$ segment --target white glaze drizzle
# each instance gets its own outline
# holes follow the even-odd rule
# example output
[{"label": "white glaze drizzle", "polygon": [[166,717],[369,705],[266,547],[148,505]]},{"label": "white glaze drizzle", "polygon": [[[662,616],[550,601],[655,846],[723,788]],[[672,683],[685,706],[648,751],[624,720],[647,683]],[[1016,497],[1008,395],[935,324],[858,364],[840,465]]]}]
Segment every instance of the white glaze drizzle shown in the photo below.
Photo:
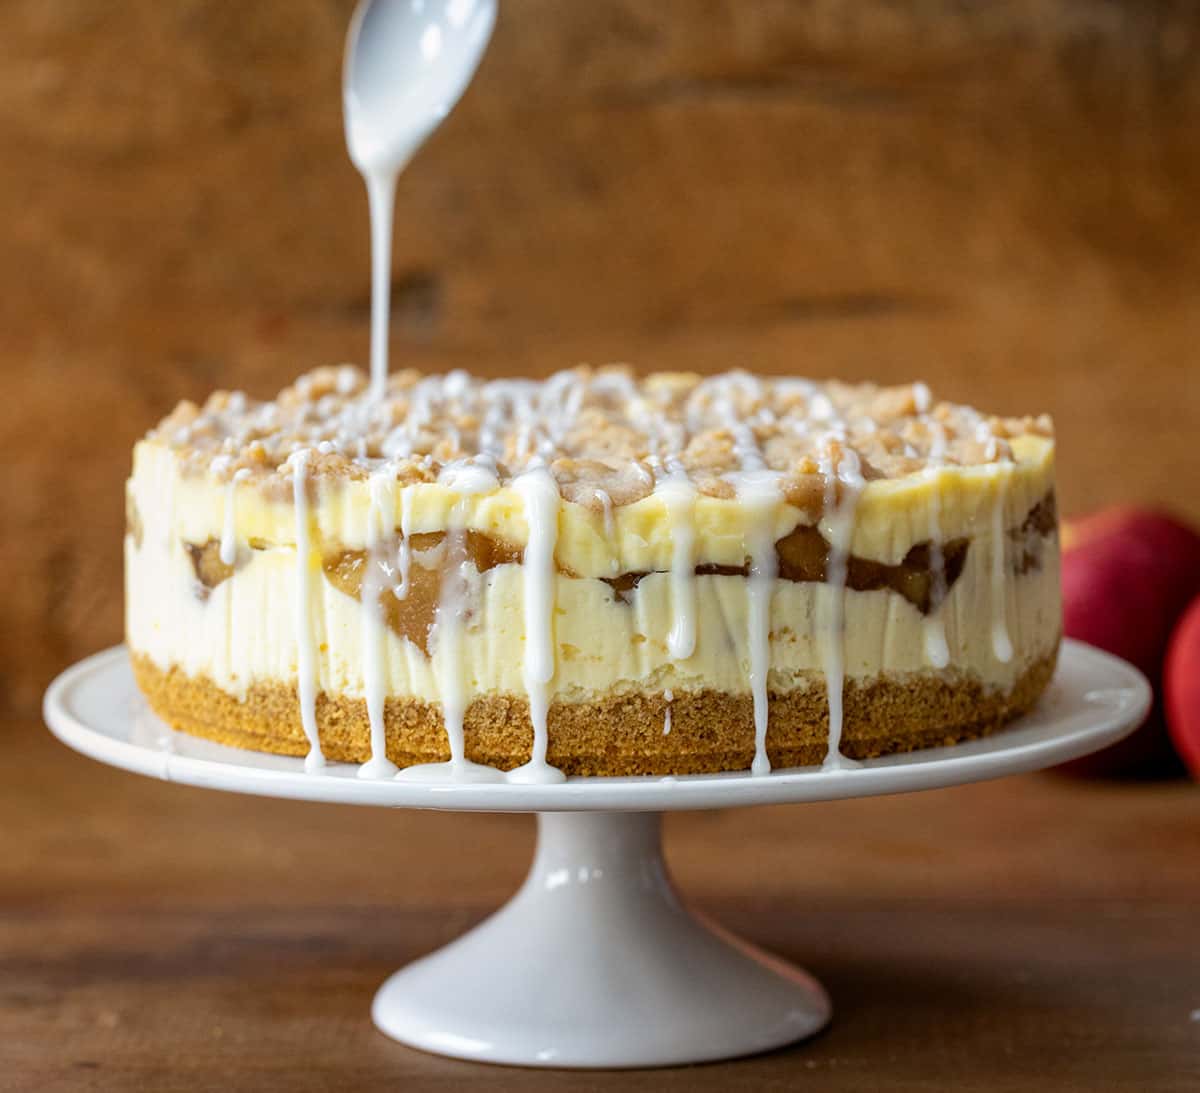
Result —
[{"label": "white glaze drizzle", "polygon": [[465,602],[469,587],[471,567],[465,556],[461,523],[457,529],[449,532],[451,565],[443,580],[436,612],[435,626],[437,679],[444,726],[451,757],[448,762],[415,765],[401,770],[397,777],[409,781],[497,782],[503,780],[504,774],[495,768],[476,763],[466,757],[464,722],[469,699],[464,671],[463,651]]},{"label": "white glaze drizzle", "polygon": [[320,771],[324,766],[315,711],[316,701],[316,657],[311,598],[311,559],[312,547],[310,531],[307,470],[310,450],[302,449],[292,454],[288,461],[292,471],[293,499],[295,522],[295,622],[297,649],[298,694],[302,726],[310,747],[305,759],[305,771],[311,773]]},{"label": "white glaze drizzle", "polygon": [[237,557],[236,536],[236,487],[251,475],[248,468],[240,468],[232,476],[225,489],[223,521],[219,550],[220,561],[227,566],[234,566]]},{"label": "white glaze drizzle", "polygon": [[1005,571],[1007,564],[1007,538],[1005,530],[1005,518],[1009,475],[997,475],[991,515],[991,601],[992,619],[991,636],[993,653],[997,660],[1003,663],[1012,662],[1013,648],[1007,624],[1007,612]]},{"label": "white glaze drizzle", "polygon": [[[745,372],[733,372],[702,381],[689,398],[687,418],[692,432],[701,427],[700,409],[708,402],[733,440],[733,452],[741,470],[726,476],[747,513],[746,549],[749,556],[749,575],[747,579],[749,677],[753,707],[755,752],[750,771],[756,775],[767,775],[771,769],[768,751],[771,604],[777,571],[775,540],[775,517],[782,499],[778,473],[767,469],[753,429],[737,410],[737,396],[743,396],[753,403],[764,403],[762,382]],[[773,419],[769,409],[762,405],[759,412],[764,421]]]},{"label": "white glaze drizzle", "polygon": [[370,396],[373,401],[380,401],[386,393],[388,370],[388,347],[390,315],[392,224],[398,169],[364,171],[368,197],[370,219],[372,280],[371,289]]},{"label": "white glaze drizzle", "polygon": [[400,542],[398,550],[397,568],[399,580],[391,589],[397,600],[403,600],[408,596],[412,553],[411,547],[412,521],[412,487],[406,486],[401,489],[400,502],[400,518],[399,522]]},{"label": "white glaze drizzle", "polygon": [[464,620],[470,577],[460,513],[455,528],[447,534],[450,545],[450,567],[443,580],[436,612],[436,627],[438,682],[445,731],[450,752],[450,775],[456,775],[466,764],[464,722],[468,700],[463,661]]},{"label": "white glaze drizzle", "polygon": [[693,655],[696,642],[696,613],[695,558],[696,522],[695,515],[696,490],[682,467],[676,463],[670,467],[666,476],[655,489],[666,505],[672,546],[670,580],[673,620],[667,639],[668,651],[674,661],[685,661]]},{"label": "white glaze drizzle", "polygon": [[665,705],[663,735],[669,735],[672,728],[672,710],[671,705],[673,701],[673,693],[671,689],[665,689],[664,696]]},{"label": "white glaze drizzle", "polygon": [[381,470],[371,475],[368,481],[369,501],[367,513],[366,553],[360,590],[362,627],[364,692],[370,730],[371,758],[359,768],[359,778],[381,778],[394,776],[398,768],[387,758],[385,723],[386,680],[384,655],[387,635],[382,605],[384,561],[382,549],[395,524],[394,501],[394,475]]},{"label": "white glaze drizzle", "polygon": [[755,737],[755,753],[751,768],[753,775],[769,774],[771,767],[767,750],[767,735],[769,719],[769,691],[771,604],[777,569],[774,528],[776,511],[781,500],[777,477],[772,471],[744,471],[733,477],[738,497],[747,511],[748,525],[746,545],[749,557],[749,575],[747,579],[749,676],[752,696]]},{"label": "white glaze drizzle", "polygon": [[932,584],[930,608],[923,620],[924,653],[930,664],[939,669],[948,666],[950,657],[946,634],[944,613],[942,607],[946,591],[946,578],[944,548],[940,516],[940,470],[944,464],[947,442],[945,429],[940,423],[929,421],[929,425],[932,435],[927,476],[929,480],[928,502],[930,557]]},{"label": "white glaze drizzle", "polygon": [[480,494],[494,492],[500,488],[494,460],[489,455],[481,455],[471,459],[456,461],[445,466],[438,475],[438,483],[461,494]]},{"label": "white glaze drizzle", "polygon": [[450,756],[449,762],[415,765],[401,770],[396,777],[410,781],[496,782],[504,779],[503,772],[467,759],[465,745],[465,717],[470,697],[466,679],[464,649],[465,623],[473,567],[466,554],[467,499],[471,494],[492,492],[496,487],[494,467],[485,455],[474,466],[458,465],[444,473],[444,483],[463,495],[451,508],[447,524],[446,552],[448,565],[440,587],[434,627],[431,636],[434,643],[434,662],[444,725]]},{"label": "white glaze drizzle", "polygon": [[[614,515],[613,504],[610,494],[603,489],[595,488],[594,495],[601,506],[602,518],[602,524],[605,538],[607,542],[612,543],[614,536]],[[614,564],[617,559],[613,558]]]},{"label": "white glaze drizzle", "polygon": [[469,697],[464,671],[463,651],[465,602],[469,588],[471,567],[463,548],[463,530],[461,525],[448,533],[451,563],[442,581],[433,634],[436,643],[435,661],[443,722],[451,757],[448,762],[419,764],[400,770],[396,777],[402,781],[476,783],[504,781],[504,773],[495,768],[477,763],[466,757],[464,723]]},{"label": "white glaze drizzle", "polygon": [[826,579],[820,587],[821,598],[825,601],[827,626],[818,628],[827,693],[828,719],[828,744],[823,769],[840,769],[857,765],[840,752],[844,718],[845,652],[845,602],[848,562],[853,538],[858,497],[864,484],[857,454],[852,449],[843,448],[840,460],[831,454],[827,444],[822,450],[821,469],[825,479],[825,514],[826,536],[829,546],[826,569]]},{"label": "white glaze drizzle", "polygon": [[513,485],[523,501],[528,532],[522,566],[525,643],[523,673],[533,731],[533,743],[530,762],[508,773],[508,781],[523,783],[557,782],[563,780],[562,772],[547,764],[549,685],[556,670],[556,650],[553,631],[554,595],[556,574],[554,557],[557,540],[560,497],[557,485],[545,467],[534,466],[514,479]]}]

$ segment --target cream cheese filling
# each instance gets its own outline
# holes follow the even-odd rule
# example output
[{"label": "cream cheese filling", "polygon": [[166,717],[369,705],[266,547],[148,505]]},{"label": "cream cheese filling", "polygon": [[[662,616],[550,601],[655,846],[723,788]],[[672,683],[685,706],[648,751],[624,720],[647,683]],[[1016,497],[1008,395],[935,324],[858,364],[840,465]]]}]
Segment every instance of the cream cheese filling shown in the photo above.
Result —
[{"label": "cream cheese filling", "polygon": [[[550,701],[592,701],[612,693],[713,688],[733,692],[751,691],[750,582],[743,576],[701,575],[694,578],[695,645],[688,658],[672,657],[670,637],[675,621],[672,579],[668,572],[647,574],[624,601],[601,579],[553,575],[553,674],[546,684]],[[131,647],[165,669],[175,666],[191,675],[204,676],[239,698],[256,682],[297,683],[300,669],[294,609],[295,553],[291,547],[241,551],[234,574],[200,597],[193,563],[179,543],[168,546],[147,536],[139,547],[131,536],[126,539],[127,635]],[[463,620],[453,642],[433,628],[428,656],[413,642],[384,627],[376,632],[375,668],[385,694],[439,702],[447,675],[459,677],[466,702],[478,694],[526,694],[525,664],[531,638],[527,628],[523,566],[505,563],[482,574],[464,566]],[[997,605],[989,538],[973,542],[961,575],[939,608],[951,667],[995,688],[1009,688],[1028,666],[1054,648],[1061,628],[1055,542],[1047,541],[1042,565],[1006,579]],[[843,658],[846,679],[939,670],[929,660],[924,639],[925,616],[904,598],[888,590],[845,592]],[[777,580],[770,591],[768,689],[776,694],[807,685],[824,671],[824,584]],[[365,699],[364,665],[369,661],[360,603],[314,573],[308,607],[317,690]],[[1014,654],[1004,661],[995,654],[992,618],[1000,609]]]},{"label": "cream cheese filling", "polygon": [[[939,468],[897,480],[883,479],[866,482],[858,496],[848,548],[855,556],[896,565],[914,544],[928,539],[930,503],[936,504],[942,538],[970,537],[990,524],[998,501],[1003,525],[1014,528],[1053,487],[1053,443],[1033,435],[1013,440],[1017,462]],[[195,543],[222,537],[232,510],[237,541],[285,545],[296,542],[292,497],[267,494],[249,480],[230,488],[216,477],[182,473],[176,454],[154,439],[137,443],[130,489],[144,520],[154,511],[170,525],[162,531]],[[625,572],[670,570],[676,550],[677,500],[670,490],[658,491],[634,503],[613,508],[560,501],[555,556],[559,568],[582,576],[608,576]],[[453,523],[520,547],[529,541],[529,524],[520,491],[510,486],[472,494],[440,482],[405,486],[390,482],[388,506],[398,512],[404,504],[408,534],[443,531]],[[756,535],[756,515],[741,500],[698,495],[690,507],[691,553],[698,564],[741,565],[746,559],[746,541]],[[370,507],[380,502],[378,482],[313,480],[310,486],[319,496],[311,507],[312,533],[317,542],[346,549],[365,549]],[[776,540],[810,519],[796,507],[781,503],[771,515],[770,535]],[[161,509],[162,498],[174,498],[169,512]]]}]

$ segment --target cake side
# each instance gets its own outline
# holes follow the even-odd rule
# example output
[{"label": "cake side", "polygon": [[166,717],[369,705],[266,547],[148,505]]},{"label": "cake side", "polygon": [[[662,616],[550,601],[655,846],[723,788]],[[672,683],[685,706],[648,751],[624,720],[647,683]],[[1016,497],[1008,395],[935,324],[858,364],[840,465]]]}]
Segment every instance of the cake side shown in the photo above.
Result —
[{"label": "cake side", "polygon": [[[746,406],[702,412],[688,402],[707,381],[670,376],[666,421],[631,438],[627,410],[614,415],[618,438],[634,448],[615,456],[586,393],[592,374],[570,373],[575,419],[591,416],[586,449],[567,423],[552,442],[542,414],[527,417],[530,453],[520,468],[500,463],[520,428],[493,418],[493,453],[462,454],[487,439],[485,404],[468,440],[463,406],[442,415],[441,427],[459,431],[445,463],[431,452],[371,456],[365,432],[303,446],[355,407],[353,384],[335,406],[319,382],[298,418],[313,418],[313,436],[282,427],[273,443],[296,445],[281,464],[260,460],[261,405],[176,413],[138,446],[128,490],[127,631],[140,679],[156,710],[179,728],[270,750],[306,751],[315,740],[329,757],[361,760],[376,750],[405,766],[456,754],[506,769],[528,761],[540,735],[555,765],[570,773],[664,773],[743,768],[758,759],[789,765],[952,740],[989,731],[1028,707],[1049,676],[1060,632],[1052,438],[1046,421],[1005,421],[934,403],[924,391],[806,387],[740,378],[725,390],[750,400]],[[885,422],[847,421],[845,414],[885,406]],[[666,381],[625,379],[645,399]],[[866,709],[894,711],[890,737]],[[509,733],[481,729],[494,723],[507,710]],[[581,730],[605,710],[606,729]],[[481,384],[461,401],[487,402]]]}]

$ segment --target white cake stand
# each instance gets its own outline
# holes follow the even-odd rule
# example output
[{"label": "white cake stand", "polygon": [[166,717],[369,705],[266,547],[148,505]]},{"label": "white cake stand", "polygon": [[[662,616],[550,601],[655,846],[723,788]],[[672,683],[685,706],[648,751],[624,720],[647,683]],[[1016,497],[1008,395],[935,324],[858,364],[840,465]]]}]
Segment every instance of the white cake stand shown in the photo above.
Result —
[{"label": "white cake stand", "polygon": [[533,868],[520,890],[501,910],[458,940],[394,974],[376,994],[372,1012],[375,1023],[387,1036],[428,1051],[481,1061],[548,1067],[628,1067],[692,1063],[755,1053],[808,1037],[828,1023],[832,1007],[822,987],[807,974],[731,936],[681,903],[661,857],[661,811],[815,801],[930,789],[1049,766],[1111,744],[1140,723],[1150,704],[1150,687],[1136,670],[1108,654],[1068,640],[1052,684],[1035,711],[1001,734],[962,745],[872,760],[850,769],[654,778],[573,778],[560,785],[437,784],[359,779],[354,765],[333,764],[320,774],[305,774],[302,760],[235,750],[174,732],[147,712],[135,687],[124,647],[88,657],[59,676],[45,694],[44,713],[51,730],[67,745],[104,763],[173,782],[267,796],[396,807],[538,813],[538,842]]}]

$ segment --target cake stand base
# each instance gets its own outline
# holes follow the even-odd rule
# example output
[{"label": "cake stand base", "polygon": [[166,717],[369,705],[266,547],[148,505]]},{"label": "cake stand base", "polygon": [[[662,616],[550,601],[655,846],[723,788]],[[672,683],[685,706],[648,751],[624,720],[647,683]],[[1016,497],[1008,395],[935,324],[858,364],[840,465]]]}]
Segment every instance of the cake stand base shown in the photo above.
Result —
[{"label": "cake stand base", "polygon": [[659,811],[825,801],[957,785],[1060,763],[1117,741],[1142,721],[1151,705],[1151,690],[1141,674],[1112,655],[1066,640],[1054,679],[1034,710],[1000,733],[958,745],[867,760],[851,768],[778,770],[760,777],[746,772],[676,777],[571,778],[560,784],[438,783],[360,777],[356,765],[333,763],[313,774],[299,758],[243,751],[174,732],[145,710],[123,647],[95,655],[64,671],[46,691],[46,721],[66,744],[107,764],[188,785],[285,798],[364,805],[539,814],[539,848],[529,877],[510,903],[463,938],[394,975],[378,992],[373,1009],[375,1024],[391,1037],[424,1050],[480,1061],[550,1067],[622,1067],[695,1063],[764,1051],[815,1034],[830,1018],[830,1003],[820,986],[805,974],[729,936],[685,909],[669,881],[661,851]]},{"label": "cake stand base", "polygon": [[371,1014],[379,1030],[406,1044],[440,1054],[495,1063],[552,1067],[642,1067],[709,1061],[761,1052],[811,1036],[828,1022],[832,1009],[823,988],[807,974],[731,936],[685,908],[672,884],[662,856],[660,813],[538,813],[538,843],[533,867],[522,887],[507,905],[461,938],[393,975],[377,993]]}]

